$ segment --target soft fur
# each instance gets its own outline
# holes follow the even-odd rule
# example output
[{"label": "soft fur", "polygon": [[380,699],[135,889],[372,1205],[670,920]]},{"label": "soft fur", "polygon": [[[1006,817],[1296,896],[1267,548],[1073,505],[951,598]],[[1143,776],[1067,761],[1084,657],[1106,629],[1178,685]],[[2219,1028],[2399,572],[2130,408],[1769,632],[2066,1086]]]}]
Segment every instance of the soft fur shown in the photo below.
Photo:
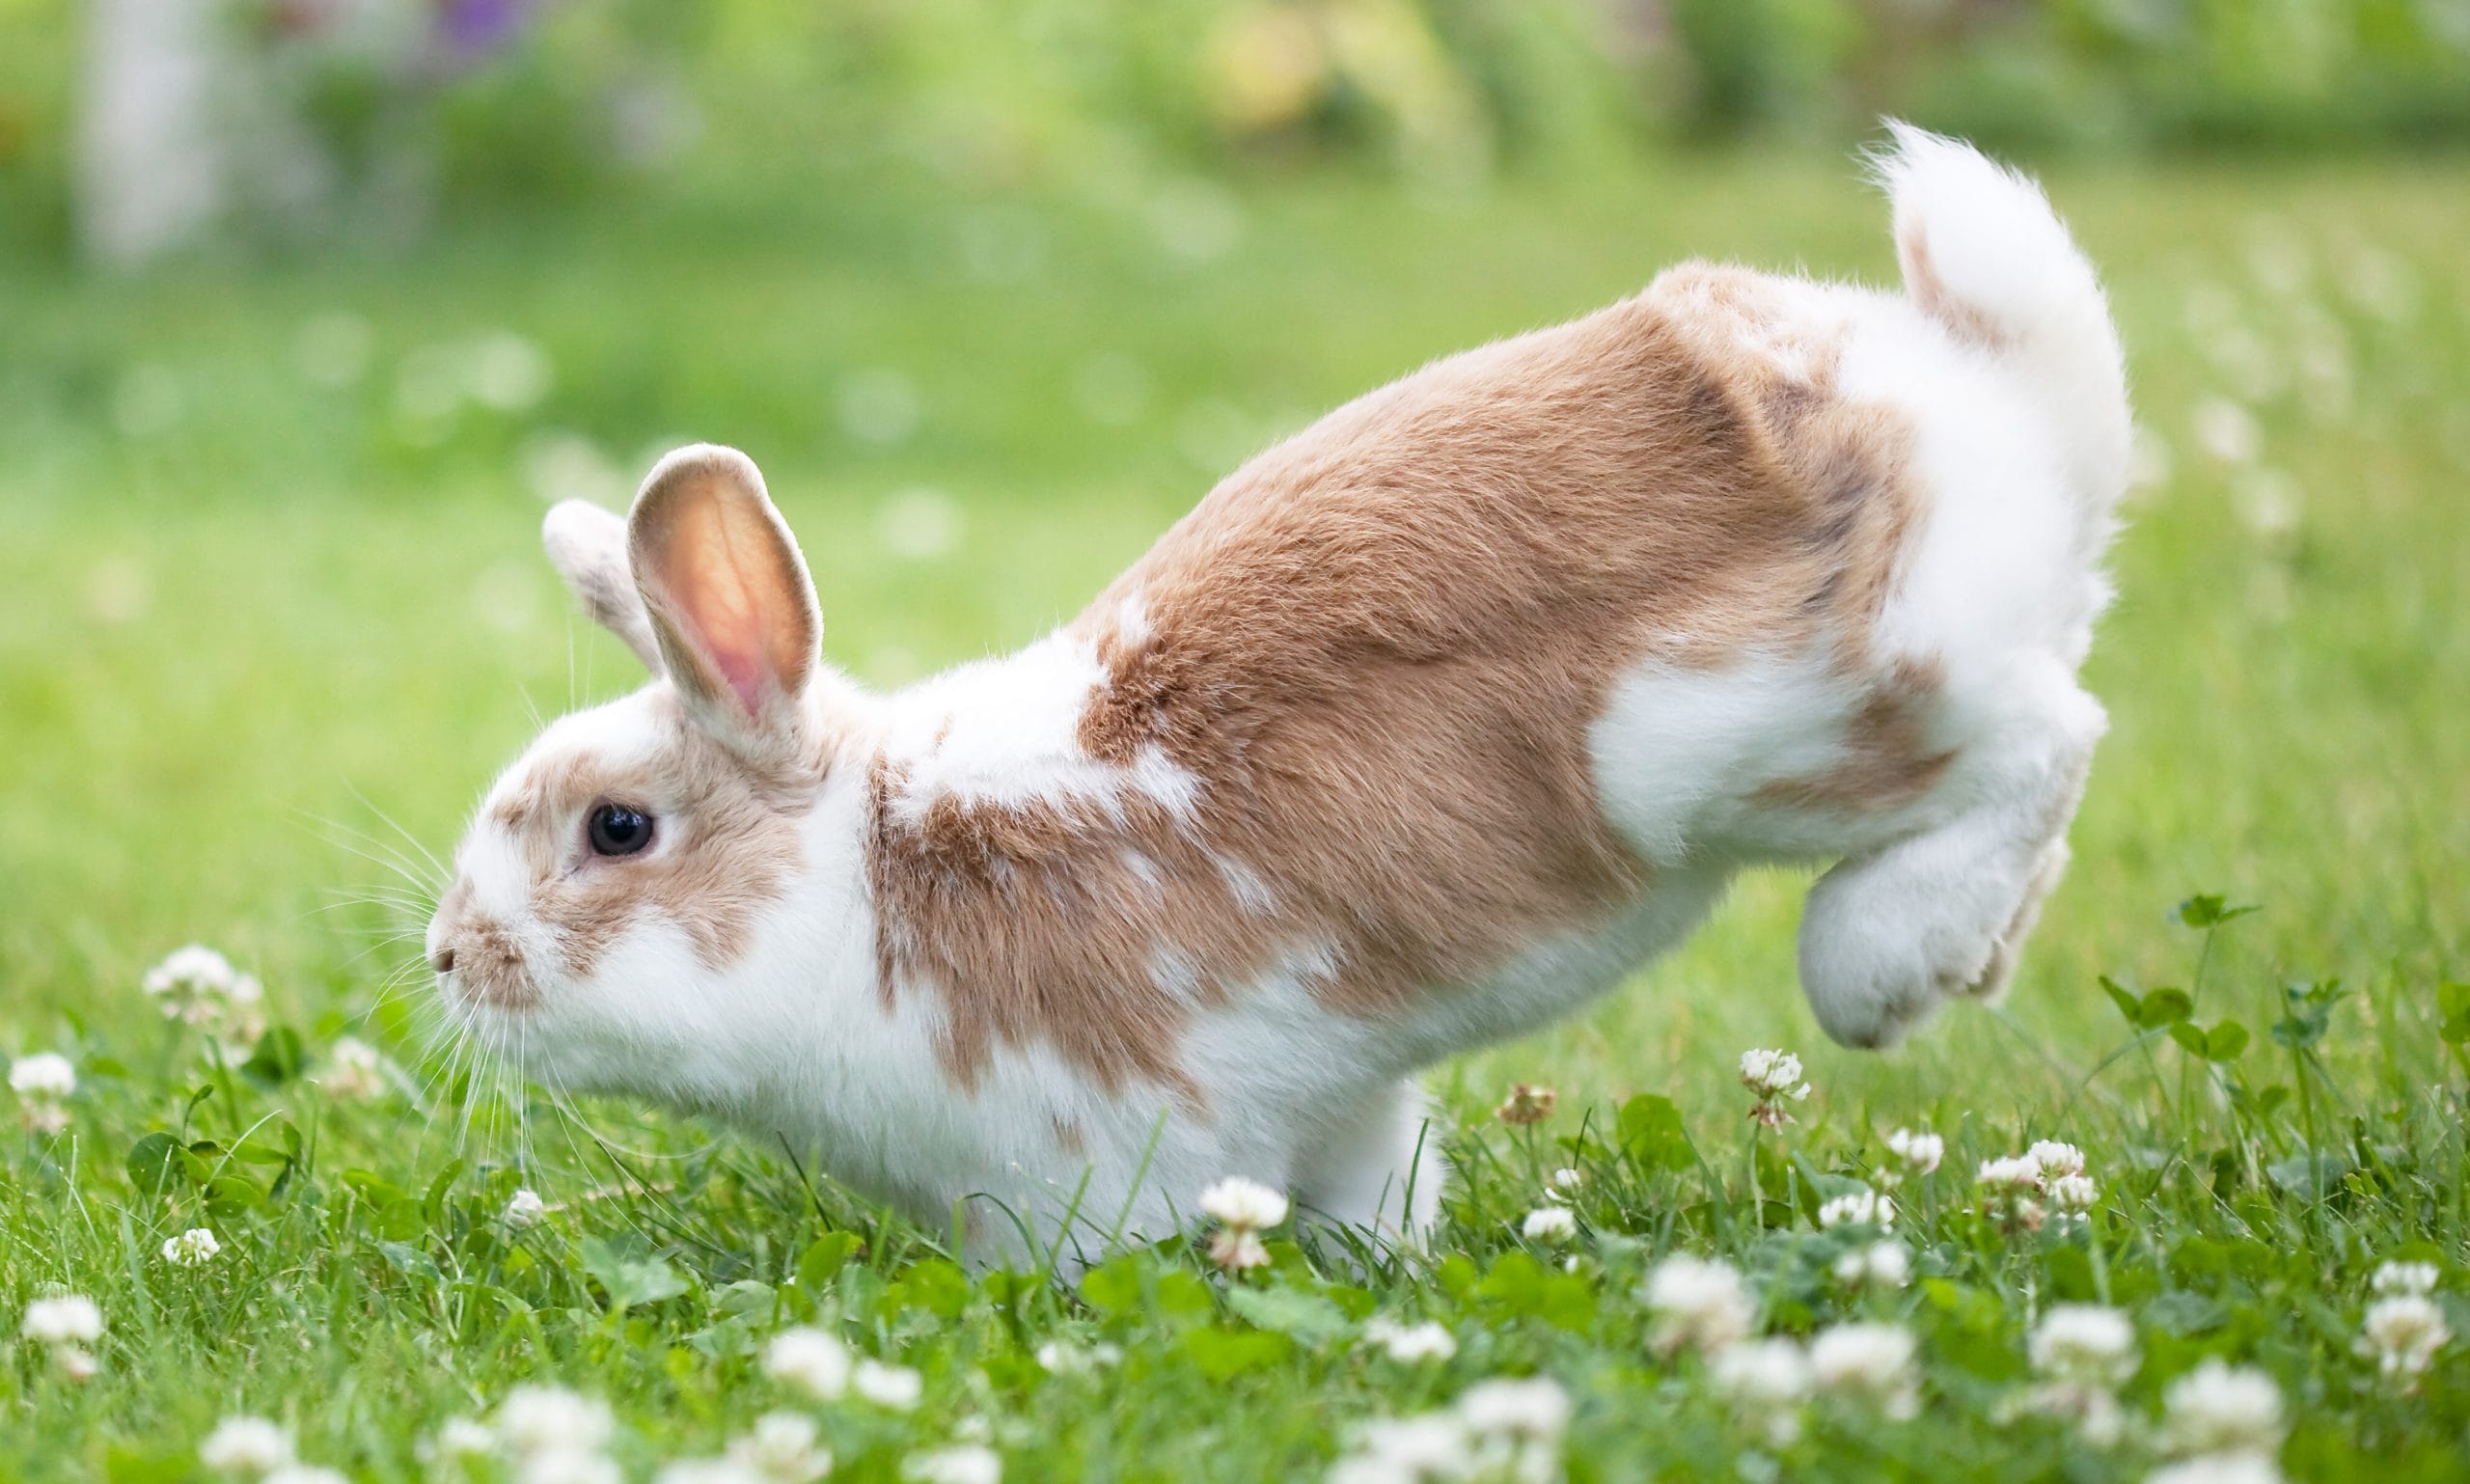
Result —
[{"label": "soft fur", "polygon": [[[550,513],[550,554],[589,609],[660,673],[639,693],[555,723],[482,805],[428,939],[444,993],[469,1020],[510,1022],[532,1070],[564,1086],[645,1093],[812,1146],[837,1176],[938,1223],[958,1213],[974,1257],[1092,1254],[1117,1234],[1163,1235],[1203,1183],[1235,1172],[1289,1187],[1313,1218],[1410,1235],[1431,1219],[1443,1175],[1412,1076],[1436,1058],[1533,1029],[1577,1007],[1688,932],[1744,866],[1829,860],[1801,924],[1801,976],[1821,1024],[1840,1041],[1887,1045],[1948,996],[1996,994],[2057,875],[2102,712],[2074,679],[2106,591],[2097,566],[2126,473],[2127,411],[2117,344],[2095,277],[2035,187],[1959,144],[1902,128],[1880,169],[1894,201],[1902,295],[1688,264],[1598,315],[1446,359],[1352,403],[1234,473],[1074,622],[1012,656],[965,666],[892,696],[869,695],[819,662],[820,617],[803,561],[750,461],[727,449],[682,449],[654,469],[627,520],[573,504]],[[595,856],[584,822],[605,801],[655,816],[655,840],[641,856]]]}]

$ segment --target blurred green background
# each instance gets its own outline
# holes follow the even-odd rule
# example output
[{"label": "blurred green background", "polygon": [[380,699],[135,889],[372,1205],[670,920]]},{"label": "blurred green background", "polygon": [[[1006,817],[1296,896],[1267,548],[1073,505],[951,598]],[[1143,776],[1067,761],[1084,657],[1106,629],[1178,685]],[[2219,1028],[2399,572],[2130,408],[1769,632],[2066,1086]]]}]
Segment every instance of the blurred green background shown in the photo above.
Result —
[{"label": "blurred green background", "polygon": [[[740,444],[761,460],[817,571],[831,659],[880,685],[1029,639],[1061,619],[1243,456],[1344,398],[1451,349],[1591,310],[1690,255],[1888,279],[1883,206],[1858,183],[1855,152],[1886,111],[1978,138],[2041,172],[2112,285],[2137,380],[2143,466],[2092,680],[2116,716],[2076,838],[2077,866],[2043,927],[2010,1011],[1963,1011],[1893,1060],[1825,1054],[1813,1070],[1895,1109],[1997,1109],[2072,1083],[2111,1032],[2094,975],[2183,980],[2191,944],[2164,924],[2180,896],[2215,890],[2268,908],[2215,965],[2242,1011],[2287,976],[2346,975],[2412,991],[2460,970],[2470,695],[2470,5],[2440,0],[852,0],[813,5],[358,0],[0,0],[0,1053],[134,1019],[142,966],[199,938],[263,973],[278,1015],[333,1030],[371,1016],[401,920],[355,831],[410,854],[387,818],[442,855],[473,798],[548,712],[637,683],[624,651],[571,613],[535,546],[542,502],[578,493],[618,505],[659,450],[695,437]],[[1472,1109],[1519,1075],[1583,1096],[1724,1081],[1740,1046],[1816,1040],[1791,984],[1798,877],[1754,880],[1697,945],[1580,1024],[1443,1073]],[[400,1056],[417,1052],[394,1008],[376,1026]]]}]

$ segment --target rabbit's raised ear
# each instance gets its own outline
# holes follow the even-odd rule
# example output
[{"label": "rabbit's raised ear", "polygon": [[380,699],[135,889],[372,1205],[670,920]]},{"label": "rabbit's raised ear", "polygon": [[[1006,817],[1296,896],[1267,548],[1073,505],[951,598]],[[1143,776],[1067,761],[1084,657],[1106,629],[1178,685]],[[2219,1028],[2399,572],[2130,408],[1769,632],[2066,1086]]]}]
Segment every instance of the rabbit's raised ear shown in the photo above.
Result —
[{"label": "rabbit's raised ear", "polygon": [[544,520],[541,538],[553,566],[593,619],[616,635],[656,674],[663,669],[660,652],[629,564],[625,519],[585,500],[568,500],[552,507]]},{"label": "rabbit's raised ear", "polygon": [[699,444],[671,453],[649,474],[628,518],[628,549],[634,578],[666,671],[700,723],[728,742],[764,743],[794,730],[800,701],[817,666],[822,624],[809,571],[786,525],[769,500],[754,462],[732,449]]}]

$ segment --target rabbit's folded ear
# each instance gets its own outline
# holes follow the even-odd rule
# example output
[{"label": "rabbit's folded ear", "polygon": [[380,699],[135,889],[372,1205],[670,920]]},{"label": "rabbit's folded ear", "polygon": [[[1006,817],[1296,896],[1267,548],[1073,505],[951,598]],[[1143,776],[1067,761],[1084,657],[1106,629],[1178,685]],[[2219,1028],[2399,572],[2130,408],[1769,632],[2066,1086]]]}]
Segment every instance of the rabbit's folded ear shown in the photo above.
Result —
[{"label": "rabbit's folded ear", "polygon": [[730,449],[699,444],[667,454],[648,476],[628,518],[628,547],[634,578],[666,672],[700,721],[727,742],[764,745],[795,734],[802,697],[817,667],[822,621],[807,566],[785,523],[768,499],[760,474],[747,455]]},{"label": "rabbit's folded ear", "polygon": [[663,669],[660,652],[629,564],[625,519],[585,500],[568,500],[552,507],[544,520],[541,538],[554,568],[593,619],[618,637],[656,674]]}]

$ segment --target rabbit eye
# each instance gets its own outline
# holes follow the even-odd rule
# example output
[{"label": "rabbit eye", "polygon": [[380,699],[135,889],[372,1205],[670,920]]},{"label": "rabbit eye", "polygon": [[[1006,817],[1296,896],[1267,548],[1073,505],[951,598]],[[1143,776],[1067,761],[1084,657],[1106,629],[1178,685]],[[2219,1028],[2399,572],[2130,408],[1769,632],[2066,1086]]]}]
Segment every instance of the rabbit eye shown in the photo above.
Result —
[{"label": "rabbit eye", "polygon": [[654,824],[650,816],[630,807],[618,804],[604,804],[594,809],[588,820],[587,836],[592,849],[602,856],[625,856],[640,852],[651,841]]}]

